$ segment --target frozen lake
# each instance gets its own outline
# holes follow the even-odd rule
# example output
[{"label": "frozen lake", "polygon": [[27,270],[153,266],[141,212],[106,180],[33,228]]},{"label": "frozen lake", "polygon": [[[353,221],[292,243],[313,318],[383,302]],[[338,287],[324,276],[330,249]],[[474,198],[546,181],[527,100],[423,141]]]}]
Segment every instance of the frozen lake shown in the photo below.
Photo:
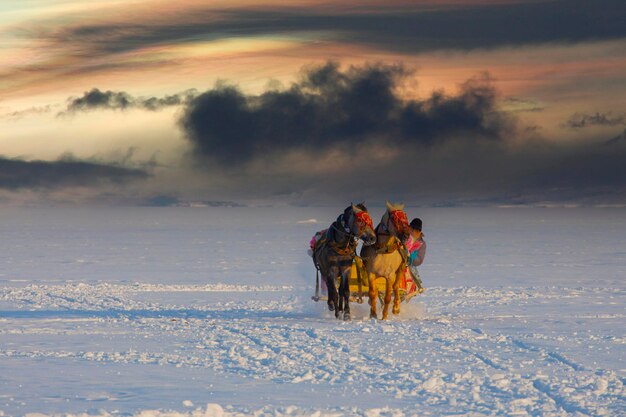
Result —
[{"label": "frozen lake", "polygon": [[[315,270],[305,250],[314,231],[327,227],[344,208],[235,208],[138,208],[0,209],[0,415],[140,415],[144,416],[239,415],[355,415],[374,416],[431,415],[574,415],[613,416],[626,414],[626,209],[469,208],[406,208],[409,218],[422,217],[429,252],[420,272],[428,291],[402,306],[402,313],[388,322],[369,320],[365,306],[354,306],[352,323],[339,322],[311,299]],[[369,209],[376,224],[384,211],[374,206]]]}]

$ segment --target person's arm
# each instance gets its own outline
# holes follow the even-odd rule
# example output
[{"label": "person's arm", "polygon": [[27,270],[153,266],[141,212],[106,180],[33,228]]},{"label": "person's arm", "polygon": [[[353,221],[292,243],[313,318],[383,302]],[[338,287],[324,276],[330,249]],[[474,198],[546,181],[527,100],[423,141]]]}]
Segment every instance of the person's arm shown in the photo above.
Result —
[{"label": "person's arm", "polygon": [[411,264],[413,266],[420,266],[423,262],[425,257],[426,251],[426,242],[424,241],[418,250],[413,253],[416,253],[415,257],[412,259]]},{"label": "person's arm", "polygon": [[409,253],[409,265],[413,265],[416,258],[418,254],[418,252],[419,251],[415,250]]}]

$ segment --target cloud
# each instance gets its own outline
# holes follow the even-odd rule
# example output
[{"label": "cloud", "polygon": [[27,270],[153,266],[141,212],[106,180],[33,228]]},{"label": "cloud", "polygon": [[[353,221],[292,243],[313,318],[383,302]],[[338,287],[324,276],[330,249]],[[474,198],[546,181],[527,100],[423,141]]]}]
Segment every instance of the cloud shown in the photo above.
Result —
[{"label": "cloud", "polygon": [[132,181],[145,179],[149,177],[146,171],[118,166],[100,164],[75,160],[62,159],[55,161],[28,161],[17,159],[11,159],[0,157],[0,188],[9,190],[28,189],[51,189],[67,187],[93,187],[103,185],[121,185]]},{"label": "cloud", "polygon": [[95,110],[124,110],[132,108],[138,108],[151,111],[157,111],[165,107],[176,106],[186,103],[195,95],[195,90],[190,90],[177,94],[160,97],[151,97],[147,98],[135,97],[123,91],[102,91],[96,87],[91,90],[86,92],[80,97],[70,97],[65,111],[59,113],[60,116]]},{"label": "cloud", "polygon": [[613,115],[613,113],[603,113],[597,112],[594,114],[577,113],[571,116],[565,124],[565,127],[568,127],[572,129],[580,129],[593,126],[611,126],[626,125],[626,115],[624,114]]},{"label": "cloud", "polygon": [[395,146],[432,145],[453,136],[471,141],[478,137],[500,141],[512,126],[512,121],[503,113],[496,109],[496,93],[487,75],[471,79],[461,85],[457,94],[450,95],[440,90],[423,100],[404,100],[401,96],[401,85],[413,74],[401,65],[372,64],[341,70],[338,64],[331,63],[305,71],[300,81],[283,91],[267,91],[260,95],[247,95],[234,86],[220,85],[195,97],[187,104],[180,123],[192,145],[196,156],[213,160],[225,166],[249,162],[257,158],[301,150],[318,152],[348,146],[361,146],[373,143],[382,143]]},{"label": "cloud", "polygon": [[[621,53],[626,35],[626,13],[620,0],[580,1],[450,1],[388,2],[374,1],[364,4],[353,0],[335,4],[311,2],[293,7],[277,1],[269,4],[196,2],[181,4],[164,14],[161,9],[135,5],[112,6],[105,12],[99,7],[84,11],[56,16],[37,16],[6,28],[4,33],[19,40],[15,49],[15,63],[0,72],[11,93],[19,93],[36,81],[36,90],[41,92],[46,84],[51,88],[69,80],[75,82],[93,79],[94,75],[129,79],[123,73],[139,72],[143,83],[156,76],[161,83],[165,74],[177,74],[183,66],[188,77],[199,77],[197,69],[223,56],[253,54],[255,61],[281,59],[288,55],[275,56],[276,48],[289,52],[289,63],[295,55],[308,61],[322,58],[319,53],[344,54],[357,58],[373,53],[380,57],[384,53],[405,54],[413,60],[422,52],[447,51],[428,58],[441,61],[451,51],[459,56],[468,51],[481,55],[490,49],[500,49],[498,67],[519,52],[519,45],[531,52],[539,44],[552,51],[591,49],[593,53],[580,52],[581,70],[571,71],[572,62],[563,63],[565,81],[595,71],[602,61],[604,85],[621,81],[620,61],[615,58]],[[558,86],[562,76],[556,82],[550,75],[556,68],[551,66],[545,71],[537,70],[542,92],[545,87],[542,80]],[[35,62],[19,58],[32,53],[43,58]],[[256,41],[269,43],[260,52],[255,45]],[[597,90],[599,83],[586,83],[584,88]],[[599,47],[599,41],[609,41],[610,47]],[[516,83],[525,80],[516,74]],[[608,70],[613,79],[606,79]],[[524,65],[515,66],[520,72]]]},{"label": "cloud", "polygon": [[620,0],[604,0],[592,4],[583,0],[562,1],[524,1],[501,4],[460,3],[428,8],[418,7],[397,8],[385,11],[383,6],[363,12],[355,8],[352,12],[326,13],[321,10],[312,10],[309,14],[285,9],[239,11],[230,14],[232,22],[237,22],[243,30],[257,34],[261,32],[299,32],[316,31],[338,41],[365,44],[399,52],[410,53],[438,50],[467,50],[559,42],[570,43],[604,39],[626,38],[626,29],[623,24],[626,14],[626,10]]},{"label": "cloud", "polygon": [[606,143],[606,145],[610,146],[614,146],[626,143],[626,129],[624,129],[624,131],[620,134],[613,138],[609,139]]},{"label": "cloud", "polygon": [[156,97],[152,97],[145,99],[138,99],[138,106],[144,109],[152,111],[156,111],[161,109],[165,107],[176,106],[181,105],[187,102],[194,94],[190,89],[188,92],[180,94],[170,95],[158,98]]},{"label": "cloud", "polygon": [[85,111],[95,109],[118,109],[123,110],[133,105],[133,99],[127,93],[108,91],[103,92],[96,88],[84,93],[82,97],[75,98],[70,100],[67,107],[67,112],[72,113],[80,111]]},{"label": "cloud", "polygon": [[51,112],[54,106],[52,105],[46,105],[44,106],[38,106],[32,107],[22,110],[14,111],[1,115],[0,117],[9,119],[10,120],[18,120],[26,116],[46,114]]},{"label": "cloud", "polygon": [[[189,145],[189,159],[183,159],[183,165],[156,169],[154,160],[142,165],[132,162],[136,149],[132,147],[114,158],[119,164],[103,164],[66,158],[52,162],[0,159],[0,188],[8,190],[70,189],[75,186],[101,190],[103,185],[118,186],[148,177],[147,172],[158,172],[153,180],[134,183],[131,200],[144,201],[151,196],[175,196],[179,202],[266,199],[280,199],[299,204],[353,200],[381,203],[388,199],[417,204],[524,204],[549,201],[604,203],[626,203],[626,143],[621,135],[610,141],[565,141],[558,143],[542,139],[538,130],[527,128],[517,117],[520,108],[536,107],[537,103],[519,98],[501,98],[489,76],[484,73],[464,82],[454,91],[436,91],[425,97],[413,98],[405,94],[419,79],[414,72],[400,64],[371,64],[347,67],[331,62],[324,65],[304,68],[296,82],[281,89],[273,86],[259,94],[247,94],[236,86],[222,82],[206,92],[143,98],[119,91],[93,90],[85,94],[74,112],[102,109],[121,110],[133,108],[154,109],[172,105],[182,105],[178,123]],[[615,123],[619,118],[613,112],[580,119]]]},{"label": "cloud", "polygon": [[62,45],[78,46],[79,53],[86,57],[129,52],[144,48],[176,43],[189,43],[237,37],[286,36],[306,40],[311,38],[370,45],[378,48],[408,53],[450,49],[467,50],[559,42],[568,43],[625,38],[626,32],[623,22],[626,18],[626,11],[621,0],[600,0],[593,2],[582,0],[558,1],[464,2],[389,5],[384,2],[370,2],[367,8],[361,4],[343,7],[309,5],[296,8],[273,5],[220,9],[210,5],[203,8],[182,9],[168,16],[167,21],[149,16],[140,23],[132,19],[89,22],[67,26],[55,31],[32,30],[33,36],[44,36]]},{"label": "cloud", "polygon": [[508,97],[502,101],[503,107],[506,111],[511,112],[541,112],[545,110],[546,106],[542,103],[535,100],[528,99],[516,97]]},{"label": "cloud", "polygon": [[414,204],[431,204],[443,201],[483,204],[523,204],[549,201],[626,202],[626,143],[620,139],[607,142],[573,140],[556,143],[541,138],[537,129],[527,127],[511,112],[502,112],[498,94],[487,74],[475,77],[460,85],[456,92],[437,91],[422,99],[404,99],[402,85],[414,81],[414,74],[400,65],[373,64],[343,69],[334,62],[302,72],[301,80],[281,91],[269,90],[259,95],[247,95],[235,86],[222,84],[197,96],[187,104],[179,122],[191,145],[196,175],[205,175],[215,192],[222,192],[219,198],[286,198],[299,203],[359,199],[380,203],[387,199],[401,200]]}]

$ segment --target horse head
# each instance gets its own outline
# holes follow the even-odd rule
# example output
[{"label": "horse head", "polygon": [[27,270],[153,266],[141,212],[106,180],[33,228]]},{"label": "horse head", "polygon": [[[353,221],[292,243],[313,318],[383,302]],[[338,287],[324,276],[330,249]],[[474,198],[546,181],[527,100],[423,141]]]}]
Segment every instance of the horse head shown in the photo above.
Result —
[{"label": "horse head", "polygon": [[364,245],[368,246],[374,244],[376,240],[376,234],[373,226],[373,222],[363,202],[356,205],[352,204],[346,211],[349,212],[348,221],[348,225],[352,234],[362,241]]},{"label": "horse head", "polygon": [[407,216],[404,210],[404,204],[392,204],[387,201],[387,211],[383,217],[383,222],[390,233],[398,238],[403,243],[405,243],[410,235],[410,228]]}]

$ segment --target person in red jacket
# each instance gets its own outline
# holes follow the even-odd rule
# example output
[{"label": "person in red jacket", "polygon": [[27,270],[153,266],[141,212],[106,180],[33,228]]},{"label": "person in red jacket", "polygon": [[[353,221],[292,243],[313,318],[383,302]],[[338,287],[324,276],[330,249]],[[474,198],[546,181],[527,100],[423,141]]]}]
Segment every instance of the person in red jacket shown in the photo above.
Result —
[{"label": "person in red jacket", "polygon": [[423,263],[426,252],[426,243],[423,237],[422,228],[422,220],[418,218],[414,218],[410,223],[411,233],[406,243],[406,247],[409,253],[409,269],[411,273],[411,276],[417,287],[417,291],[420,293],[425,290],[420,279],[417,267]]}]

